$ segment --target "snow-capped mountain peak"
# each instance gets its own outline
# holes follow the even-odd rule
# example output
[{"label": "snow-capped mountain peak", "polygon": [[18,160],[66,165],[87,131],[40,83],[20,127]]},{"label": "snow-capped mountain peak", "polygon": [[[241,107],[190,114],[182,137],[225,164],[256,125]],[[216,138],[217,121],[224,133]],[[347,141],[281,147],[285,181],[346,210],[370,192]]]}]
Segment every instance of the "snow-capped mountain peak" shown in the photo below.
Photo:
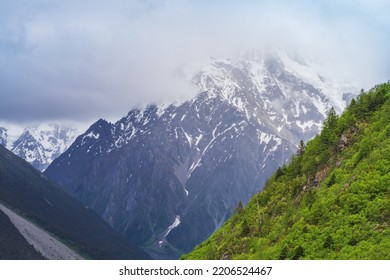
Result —
[{"label": "snow-capped mountain peak", "polygon": [[44,171],[51,162],[66,150],[80,133],[80,129],[66,125],[62,125],[54,123],[47,123],[49,124],[30,125],[24,128],[16,125],[4,124],[0,126],[0,144],[6,147],[15,154],[24,159],[39,170]]},{"label": "snow-capped mountain peak", "polygon": [[[279,50],[269,50],[265,51],[255,51],[243,52],[234,60],[219,60],[214,58],[204,65],[197,71],[193,72],[192,82],[198,87],[200,92],[207,92],[209,98],[217,97],[235,107],[253,121],[260,123],[266,121],[268,115],[269,123],[277,124],[276,129],[280,131],[283,127],[288,128],[295,126],[304,133],[315,126],[315,134],[320,130],[322,121],[326,116],[331,107],[334,107],[339,114],[358,90],[353,85],[335,77],[329,78],[322,65],[311,63],[300,56],[295,52],[287,52]],[[307,119],[307,115],[311,115],[309,123]]]}]

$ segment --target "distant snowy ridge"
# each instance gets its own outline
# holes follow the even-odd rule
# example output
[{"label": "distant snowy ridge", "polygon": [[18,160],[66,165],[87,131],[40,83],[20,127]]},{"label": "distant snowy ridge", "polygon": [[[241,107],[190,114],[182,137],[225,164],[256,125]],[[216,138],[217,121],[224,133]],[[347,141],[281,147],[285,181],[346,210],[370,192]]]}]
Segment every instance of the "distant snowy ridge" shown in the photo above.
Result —
[{"label": "distant snowy ridge", "polygon": [[36,168],[41,171],[45,170],[50,163],[67,149],[82,131],[77,128],[65,125],[51,123],[25,127],[6,124],[0,124],[0,144],[6,147],[18,156],[24,159]]}]

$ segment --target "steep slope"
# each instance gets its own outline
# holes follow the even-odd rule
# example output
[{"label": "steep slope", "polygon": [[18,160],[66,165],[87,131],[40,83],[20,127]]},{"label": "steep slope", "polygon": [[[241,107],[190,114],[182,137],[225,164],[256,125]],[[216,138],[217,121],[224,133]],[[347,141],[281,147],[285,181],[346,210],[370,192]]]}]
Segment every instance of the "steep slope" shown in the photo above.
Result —
[{"label": "steep slope", "polygon": [[[115,231],[91,210],[87,209],[50,182],[39,172],[26,162],[16,156],[5,148],[0,145],[0,203],[24,218],[35,224],[56,238],[74,249],[87,258],[100,259],[147,259],[149,256],[130,243],[121,235]],[[8,246],[12,246],[13,239],[9,240],[3,239],[2,241]],[[2,209],[9,214],[9,210]],[[12,257],[18,258],[18,256],[9,256]]]},{"label": "steep slope", "polygon": [[[235,61],[212,59],[208,64],[191,73],[182,68],[183,75],[188,77],[199,89],[198,95],[181,104],[164,106],[151,105],[129,111],[128,115],[113,124],[100,119],[77,139],[71,147],[48,167],[45,174],[82,202],[97,211],[103,218],[133,241],[156,251],[164,251],[173,255],[190,250],[219,228],[240,201],[246,204],[251,196],[260,190],[266,179],[295,152],[300,139],[309,139],[319,131],[327,110],[333,105],[345,106],[345,99],[333,104],[329,93],[308,83],[306,78],[295,73],[286,66],[287,58],[276,53],[248,54]],[[305,69],[310,67],[301,65]]]},{"label": "steep slope", "polygon": [[[43,257],[47,259],[66,260],[76,260],[83,259],[81,256],[68,246],[56,238],[52,235],[19,214],[0,203],[0,211],[7,215],[10,220],[19,232],[25,239],[28,243],[32,245],[36,251],[40,253]],[[12,246],[12,238],[10,238],[7,243]],[[26,257],[21,255],[20,257],[28,258]]]},{"label": "steep slope", "polygon": [[[9,125],[3,124],[4,127],[0,127],[0,144],[6,147],[18,156],[24,159],[36,168],[41,171],[45,170],[51,162],[66,150],[80,133],[78,129],[65,125],[50,123],[21,128]],[[11,129],[14,133],[9,133]]]},{"label": "steep slope", "polygon": [[1,227],[0,236],[0,260],[7,260],[24,259],[30,260],[37,259],[43,259],[43,256],[36,251],[33,246],[29,244],[18,230],[12,223],[8,217],[0,209],[0,223]]},{"label": "steep slope", "polygon": [[247,207],[236,209],[237,214],[231,217],[212,237],[200,245],[191,253],[182,257],[186,259],[390,259],[390,83],[376,87],[368,93],[363,93],[349,105],[346,111],[338,118],[333,109],[326,120],[321,134],[300,149],[289,165],[281,167],[268,181],[264,190],[253,197]]}]

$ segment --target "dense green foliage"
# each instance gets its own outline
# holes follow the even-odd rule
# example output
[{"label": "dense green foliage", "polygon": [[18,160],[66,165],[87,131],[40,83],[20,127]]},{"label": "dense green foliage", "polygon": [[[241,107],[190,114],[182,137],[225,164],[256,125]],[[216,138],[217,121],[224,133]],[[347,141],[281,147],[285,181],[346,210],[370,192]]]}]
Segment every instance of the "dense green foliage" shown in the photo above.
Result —
[{"label": "dense green foliage", "polygon": [[390,259],[390,83],[376,87],[368,92],[362,92],[358,98],[352,101],[344,113],[339,117],[331,110],[324,124],[322,133],[305,146],[301,144],[297,155],[292,158],[290,165],[281,167],[267,182],[264,191],[254,196],[248,205],[233,216],[210,238],[197,247],[193,252],[182,257],[186,259]]}]

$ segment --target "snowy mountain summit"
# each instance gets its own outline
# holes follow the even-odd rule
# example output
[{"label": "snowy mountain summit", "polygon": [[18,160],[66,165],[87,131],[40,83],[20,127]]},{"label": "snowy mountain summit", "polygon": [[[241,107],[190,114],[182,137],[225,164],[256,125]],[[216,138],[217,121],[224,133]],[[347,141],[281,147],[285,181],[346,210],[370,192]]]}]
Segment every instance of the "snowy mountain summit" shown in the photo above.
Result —
[{"label": "snowy mountain summit", "polygon": [[4,127],[0,127],[0,144],[6,147],[18,156],[24,159],[31,164],[37,169],[41,171],[45,170],[53,160],[63,153],[71,144],[79,133],[78,129],[51,123],[49,124],[43,124],[24,128],[12,126],[5,124]]},{"label": "snowy mountain summit", "polygon": [[237,108],[241,112],[245,114],[248,119],[258,123],[266,122],[269,127],[277,130],[277,134],[288,136],[288,131],[295,131],[302,134],[302,139],[308,139],[316,134],[331,107],[335,108],[336,112],[341,113],[347,104],[357,92],[356,87],[347,82],[341,82],[334,78],[326,77],[320,70],[320,65],[310,64],[301,57],[294,53],[288,53],[275,50],[262,52],[256,51],[242,53],[236,60],[222,60],[212,59],[210,63],[202,66],[200,71],[193,73],[192,82],[199,87],[201,92],[207,92],[210,98],[217,97]]},{"label": "snowy mountain summit", "polygon": [[329,109],[333,106],[339,113],[354,94],[345,84],[332,82],[296,56],[276,51],[266,52],[248,52],[234,60],[224,60],[212,59],[204,65],[197,67],[182,67],[181,72],[199,88],[194,97],[178,105],[171,104],[162,106],[150,105],[132,110],[124,117],[115,123],[99,120],[75,140],[71,147],[48,167],[45,174],[86,205],[94,209],[111,225],[122,232],[131,240],[158,254],[164,253],[174,256],[190,250],[209,236],[229,217],[239,202],[247,203],[251,196],[262,189],[267,178],[295,152],[301,138],[306,141],[318,133]]}]

